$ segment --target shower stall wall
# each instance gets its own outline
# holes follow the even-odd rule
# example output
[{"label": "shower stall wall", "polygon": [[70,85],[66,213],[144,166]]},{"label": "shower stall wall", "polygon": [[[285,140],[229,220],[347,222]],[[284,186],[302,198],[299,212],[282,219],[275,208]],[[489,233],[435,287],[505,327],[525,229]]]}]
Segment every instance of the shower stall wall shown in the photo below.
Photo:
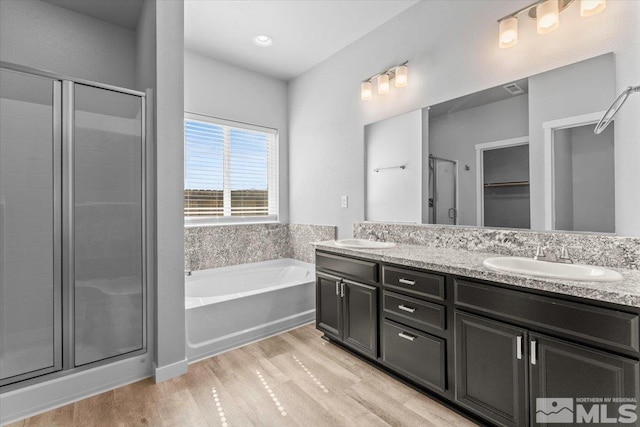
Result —
[{"label": "shower stall wall", "polygon": [[145,95],[139,92],[71,79],[2,62],[0,68],[0,388],[12,388],[146,352],[145,199]]}]

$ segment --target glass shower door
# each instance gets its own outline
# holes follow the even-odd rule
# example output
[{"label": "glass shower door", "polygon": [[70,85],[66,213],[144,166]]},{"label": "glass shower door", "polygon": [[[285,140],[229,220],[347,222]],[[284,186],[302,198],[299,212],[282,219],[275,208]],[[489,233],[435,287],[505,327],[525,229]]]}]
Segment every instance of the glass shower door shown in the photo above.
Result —
[{"label": "glass shower door", "polygon": [[61,82],[55,80],[2,69],[0,73],[0,386],[62,369],[61,344],[60,197],[61,184],[60,161],[61,156],[60,109]]},{"label": "glass shower door", "polygon": [[73,296],[75,316],[74,327],[74,365],[79,366],[142,349],[144,341],[144,328],[143,285],[144,281],[143,202],[143,106],[142,97],[81,84],[73,84],[74,109],[73,144],[73,250]]},{"label": "glass shower door", "polygon": [[456,162],[451,160],[434,157],[430,157],[430,203],[432,212],[431,223],[436,224],[444,224],[453,225],[457,224],[456,188],[457,170]]}]

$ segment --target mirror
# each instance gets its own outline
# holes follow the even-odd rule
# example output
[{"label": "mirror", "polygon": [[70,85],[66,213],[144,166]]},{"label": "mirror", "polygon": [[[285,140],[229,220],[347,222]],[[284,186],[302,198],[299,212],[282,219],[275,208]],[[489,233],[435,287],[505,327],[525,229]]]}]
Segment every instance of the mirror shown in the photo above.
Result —
[{"label": "mirror", "polygon": [[366,173],[365,220],[532,229],[615,233],[614,173],[615,169],[613,126],[601,135],[594,135],[593,128],[615,95],[614,75],[614,56],[610,53],[478,92],[368,125],[365,129]]}]

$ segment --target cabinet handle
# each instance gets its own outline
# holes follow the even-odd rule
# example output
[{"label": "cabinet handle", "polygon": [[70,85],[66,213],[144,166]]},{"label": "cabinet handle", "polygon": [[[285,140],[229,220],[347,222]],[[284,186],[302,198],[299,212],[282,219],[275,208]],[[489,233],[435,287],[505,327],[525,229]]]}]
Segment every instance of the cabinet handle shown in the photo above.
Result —
[{"label": "cabinet handle", "polygon": [[523,341],[523,337],[521,336],[517,336],[516,339],[516,347],[517,359],[522,359],[522,355],[523,351],[522,347]]},{"label": "cabinet handle", "polygon": [[403,333],[405,332],[401,332],[397,335],[400,337],[410,341],[414,341],[416,337],[408,334]]},{"label": "cabinet handle", "polygon": [[417,310],[414,308],[408,307],[402,304],[397,307],[401,310],[406,311],[410,313],[413,313]]},{"label": "cabinet handle", "polygon": [[341,289],[340,294],[341,297],[344,297],[345,291],[344,292],[345,286],[345,285],[342,281],[341,285]]},{"label": "cabinet handle", "polygon": [[340,281],[336,281],[335,284],[336,282],[336,295],[339,296],[340,294],[339,289]]},{"label": "cabinet handle", "polygon": [[530,360],[532,365],[536,365],[537,361],[537,350],[536,352],[537,342],[534,340],[532,340],[530,344],[531,344],[530,356]]},{"label": "cabinet handle", "polygon": [[401,278],[397,281],[400,283],[408,285],[413,286],[415,285],[415,281],[410,280],[402,278]]}]

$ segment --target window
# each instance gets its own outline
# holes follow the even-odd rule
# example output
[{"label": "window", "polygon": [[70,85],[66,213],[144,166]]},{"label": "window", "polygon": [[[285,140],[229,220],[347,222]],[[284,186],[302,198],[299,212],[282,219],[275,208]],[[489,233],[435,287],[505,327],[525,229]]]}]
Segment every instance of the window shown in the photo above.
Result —
[{"label": "window", "polygon": [[277,148],[277,130],[236,123],[194,114],[185,114],[184,138],[185,156],[185,172],[184,215],[186,224],[254,222],[276,221],[278,219],[277,198],[278,175]]}]

